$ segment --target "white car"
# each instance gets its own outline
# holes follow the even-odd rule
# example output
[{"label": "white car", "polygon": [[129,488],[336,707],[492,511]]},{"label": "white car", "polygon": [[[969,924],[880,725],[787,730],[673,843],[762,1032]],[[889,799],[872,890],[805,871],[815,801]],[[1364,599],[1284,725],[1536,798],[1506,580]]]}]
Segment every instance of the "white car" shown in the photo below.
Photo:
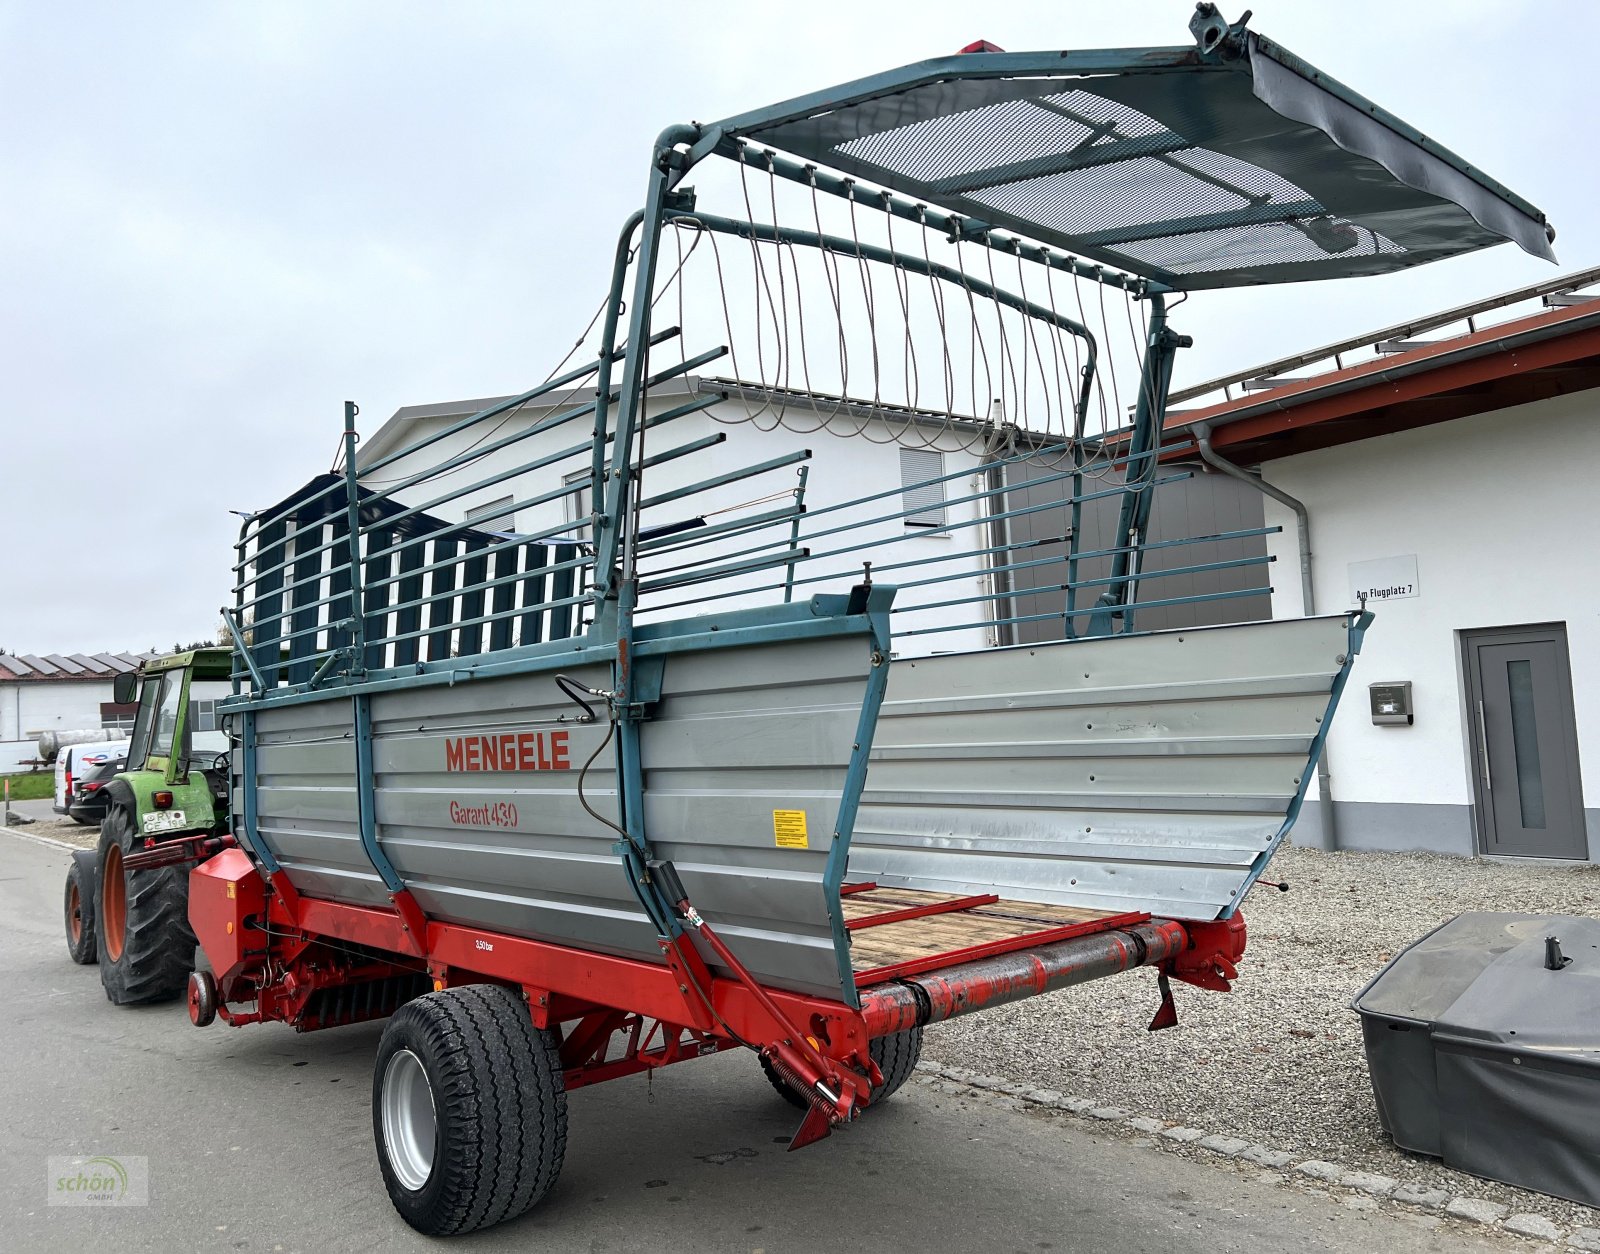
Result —
[{"label": "white car", "polygon": [[125,739],[120,741],[68,745],[61,748],[56,759],[55,770],[53,810],[58,814],[67,815],[73,802],[75,781],[89,772],[92,768],[109,760],[123,760],[127,756],[129,741]]}]

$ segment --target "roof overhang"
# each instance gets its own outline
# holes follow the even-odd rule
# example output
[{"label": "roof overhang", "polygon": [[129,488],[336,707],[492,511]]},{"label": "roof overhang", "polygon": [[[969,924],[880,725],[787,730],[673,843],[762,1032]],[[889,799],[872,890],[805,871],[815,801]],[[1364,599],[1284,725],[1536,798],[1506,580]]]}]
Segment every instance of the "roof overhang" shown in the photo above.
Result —
[{"label": "roof overhang", "polygon": [[[404,446],[408,437],[416,433],[416,423],[437,419],[460,419],[502,405],[515,397],[509,395],[403,406],[358,446],[356,461],[358,473],[364,471],[370,464]],[[588,403],[594,399],[595,389],[591,386],[565,389],[544,394],[517,407],[517,412],[538,413]],[[664,381],[650,389],[651,398],[695,394],[697,379],[693,376],[685,376]]]},{"label": "roof overhang", "polygon": [[[685,375],[658,384],[649,390],[652,401],[678,396],[702,396],[720,393],[732,400],[784,410],[797,409],[824,416],[823,430],[832,418],[958,430],[969,433],[983,433],[991,424],[970,416],[908,407],[866,399],[755,384],[717,376]],[[396,411],[377,431],[358,446],[357,472],[404,445],[407,436],[417,434],[417,424],[431,420],[455,420],[502,404],[511,397],[493,397],[406,406]],[[519,408],[528,415],[592,402],[595,390],[576,388],[541,396]]]},{"label": "roof overhang", "polygon": [[1203,423],[1211,429],[1213,447],[1233,461],[1248,464],[1426,426],[1556,396],[1600,388],[1600,301],[1543,312],[1472,333],[1212,406],[1169,416],[1166,426],[1167,460],[1184,459],[1193,448],[1192,430]]}]

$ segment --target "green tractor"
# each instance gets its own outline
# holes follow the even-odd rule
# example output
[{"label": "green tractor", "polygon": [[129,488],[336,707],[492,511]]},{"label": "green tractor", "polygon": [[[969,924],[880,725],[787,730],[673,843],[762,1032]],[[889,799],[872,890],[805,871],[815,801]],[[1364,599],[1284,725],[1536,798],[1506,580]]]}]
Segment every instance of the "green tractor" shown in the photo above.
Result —
[{"label": "green tractor", "polygon": [[138,672],[117,676],[113,697],[120,704],[138,703],[125,770],[106,787],[110,802],[96,850],[75,851],[66,886],[65,906],[68,947],[74,962],[98,963],[106,996],[117,1005],[168,1000],[183,992],[194,964],[195,940],[187,913],[187,878],[196,841],[220,838],[229,832],[227,735],[218,728],[212,707],[230,690],[231,650],[218,647],[184,651],[144,662]]}]

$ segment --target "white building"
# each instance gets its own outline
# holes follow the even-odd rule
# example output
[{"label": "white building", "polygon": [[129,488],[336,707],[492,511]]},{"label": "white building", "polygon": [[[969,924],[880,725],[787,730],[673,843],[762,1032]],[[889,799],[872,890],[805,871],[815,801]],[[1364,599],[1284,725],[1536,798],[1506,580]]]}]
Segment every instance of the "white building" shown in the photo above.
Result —
[{"label": "white building", "polygon": [[[1600,861],[1600,552],[1600,498],[1592,481],[1600,456],[1600,298],[1572,291],[1600,280],[1596,270],[1242,373],[1176,395],[1179,405],[1203,402],[1168,417],[1178,457],[1193,457],[1207,428],[1213,457],[1256,468],[1276,492],[1299,500],[1309,521],[1310,589],[1316,612],[1353,608],[1361,591],[1375,616],[1329,739],[1333,832],[1309,797],[1295,838],[1324,845]],[[1300,526],[1293,508],[1269,497],[1265,522],[1283,527],[1268,543],[1276,557],[1272,613],[1283,618],[1302,614]],[[1536,311],[1484,327],[1487,310],[1544,296]],[[1205,395],[1249,381],[1250,389],[1205,405]]]},{"label": "white building", "polygon": [[145,654],[0,655],[0,772],[11,771],[38,756],[37,740],[42,733],[92,729],[125,729],[130,726],[133,708],[114,705],[112,689],[114,675],[135,670]]},{"label": "white building", "polygon": [[[968,421],[887,406],[867,406],[749,388],[734,381],[686,376],[651,389],[646,421],[698,404],[705,406],[647,429],[644,498],[668,498],[645,512],[645,529],[701,521],[682,538],[696,547],[657,553],[640,566],[646,581],[671,579],[683,565],[749,567],[718,581],[659,590],[645,597],[643,618],[668,613],[675,617],[782,600],[787,568],[780,560],[791,535],[788,523],[741,533],[738,524],[791,506],[806,469],[797,543],[812,556],[795,567],[793,597],[845,591],[863,578],[862,558],[872,561],[875,582],[908,584],[896,599],[897,652],[910,655],[965,650],[993,643],[990,628],[962,626],[990,615],[982,604],[923,606],[983,596],[988,590],[982,557],[965,555],[986,545],[982,492],[985,429]],[[403,407],[360,445],[357,462],[363,486],[449,521],[471,521],[484,530],[532,535],[557,530],[560,538],[588,540],[592,411],[553,426],[556,416],[585,408],[594,393],[576,390],[544,396],[501,417],[474,425],[372,470],[375,465],[499,402],[493,398]],[[487,451],[446,474],[409,486],[407,478],[480,448]],[[770,469],[679,496],[688,486],[765,464]]]}]

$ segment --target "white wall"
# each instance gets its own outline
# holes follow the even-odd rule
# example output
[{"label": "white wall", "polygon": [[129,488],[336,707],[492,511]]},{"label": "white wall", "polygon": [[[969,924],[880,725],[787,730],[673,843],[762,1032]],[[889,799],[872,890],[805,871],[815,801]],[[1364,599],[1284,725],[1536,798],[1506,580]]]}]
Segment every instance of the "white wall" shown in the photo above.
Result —
[{"label": "white wall", "polygon": [[[1264,478],[1302,501],[1310,512],[1316,608],[1325,614],[1352,607],[1346,566],[1351,562],[1416,554],[1420,596],[1368,604],[1375,617],[1329,738],[1336,801],[1469,806],[1472,796],[1458,632],[1468,629],[1560,621],[1566,624],[1586,808],[1600,807],[1600,554],[1593,539],[1600,530],[1596,469],[1600,464],[1600,399],[1590,391],[1263,463]],[[1294,516],[1268,499],[1265,522],[1284,529],[1267,540],[1276,557],[1274,615],[1293,618],[1302,612]],[[1367,685],[1401,679],[1413,682],[1415,725],[1377,728],[1369,720]]]},{"label": "white wall", "polygon": [[[878,543],[873,551],[821,560],[799,568],[797,579],[837,572],[838,578],[797,585],[796,600],[820,591],[845,591],[860,578],[862,558],[874,561],[874,582],[886,583],[951,574],[957,578],[902,592],[896,602],[901,608],[981,594],[982,559],[946,556],[987,545],[981,526],[932,535],[891,518],[855,534],[806,538],[852,521],[863,522],[903,510],[898,491],[878,501],[829,513],[820,510],[900,486],[899,448],[879,426],[876,440],[774,426],[771,414],[748,422],[746,405],[733,400],[652,429],[645,438],[648,457],[720,432],[727,437],[720,445],[646,469],[645,498],[800,449],[812,450],[801,543],[817,553],[845,547],[867,536]],[[536,470],[474,491],[429,511],[450,519],[509,494],[520,502],[559,487],[564,475],[586,468],[592,419],[587,416],[496,451],[450,476],[398,492],[401,501],[415,506],[566,448],[585,443],[583,451]],[[791,490],[797,481],[797,464],[708,490],[646,512],[646,527],[704,514],[713,524],[784,507],[785,499],[757,500]],[[672,617],[781,601],[781,566],[718,583],[656,593],[645,602]],[[529,406],[485,439],[482,424],[362,478],[367,487],[382,487],[480,444],[487,444],[547,418],[551,411]],[[787,528],[771,528],[754,535],[715,540],[685,553],[646,559],[643,573],[692,561],[736,560],[751,546],[787,538]],[[945,473],[970,472],[946,483],[946,500],[973,495],[981,450],[962,446],[971,441],[944,434],[933,445],[945,453]],[[989,635],[981,627],[906,637],[896,643],[897,653],[915,655],[984,647]],[[960,624],[983,617],[983,609],[962,605],[895,616],[897,630]],[[556,500],[517,511],[514,525],[524,535],[563,525],[566,502]],[[452,415],[409,420],[398,447],[405,447],[460,418]],[[978,519],[978,502],[947,506],[949,522]],[[651,414],[685,403],[687,394],[652,396]],[[886,564],[942,556],[946,559],[900,571],[877,571]],[[793,426],[816,426],[815,415],[791,410]],[[704,599],[703,606],[679,603]]]},{"label": "white wall", "polygon": [[111,680],[62,681],[37,680],[22,682],[0,682],[0,771],[15,769],[20,762],[37,756],[37,733],[97,727],[101,725],[99,704],[113,701]]}]

